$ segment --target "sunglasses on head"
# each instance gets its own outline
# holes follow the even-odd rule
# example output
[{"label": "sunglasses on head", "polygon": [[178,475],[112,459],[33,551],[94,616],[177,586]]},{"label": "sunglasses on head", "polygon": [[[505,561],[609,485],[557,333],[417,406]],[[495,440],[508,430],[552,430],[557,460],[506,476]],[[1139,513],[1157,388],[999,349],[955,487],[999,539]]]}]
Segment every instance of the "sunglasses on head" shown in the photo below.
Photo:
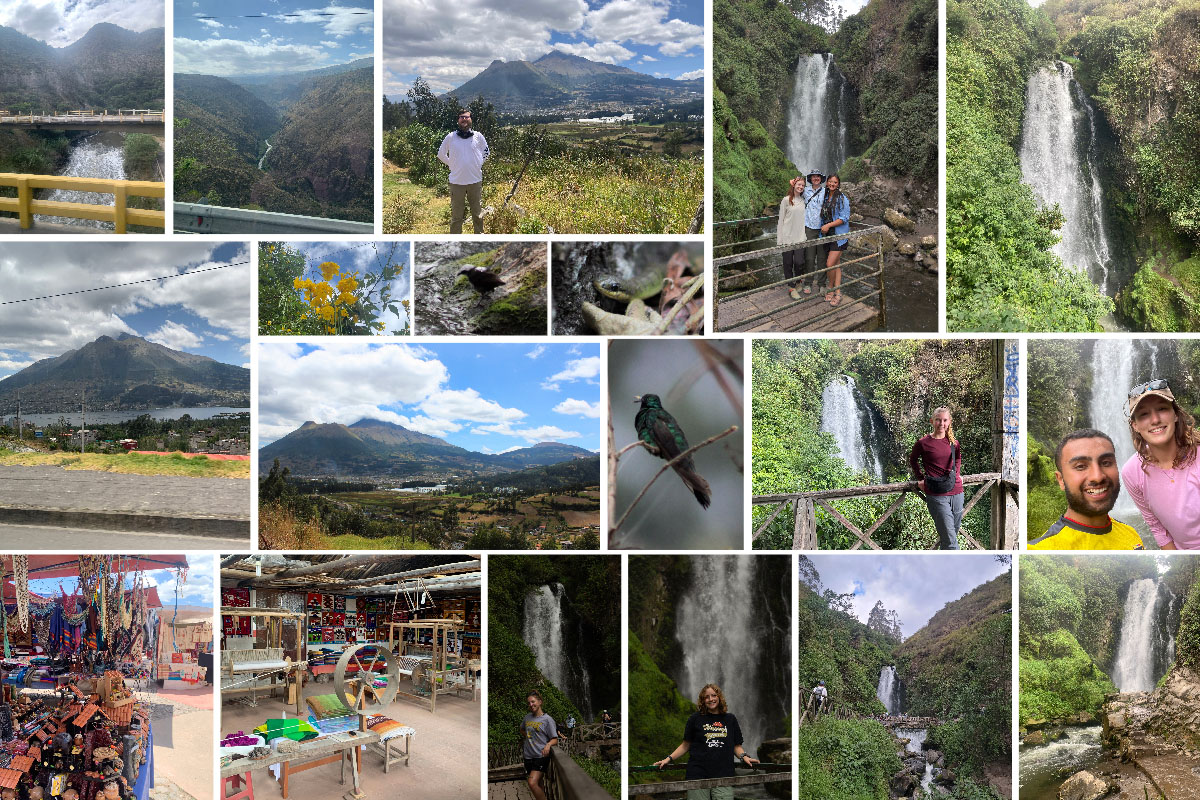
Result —
[{"label": "sunglasses on head", "polygon": [[1156,391],[1165,389],[1170,390],[1168,381],[1163,379],[1159,379],[1143,383],[1136,386],[1131,389],[1128,394],[1128,398],[1134,398],[1151,391]]}]

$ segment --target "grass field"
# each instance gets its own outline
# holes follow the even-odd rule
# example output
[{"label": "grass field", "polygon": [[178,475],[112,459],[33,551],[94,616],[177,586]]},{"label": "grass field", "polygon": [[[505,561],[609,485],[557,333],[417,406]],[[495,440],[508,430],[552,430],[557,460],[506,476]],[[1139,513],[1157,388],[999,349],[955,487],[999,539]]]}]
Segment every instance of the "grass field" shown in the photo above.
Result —
[{"label": "grass field", "polygon": [[14,453],[0,449],[0,464],[30,466],[42,465],[59,466],[69,470],[82,470],[143,475],[157,475],[246,479],[250,478],[250,461],[214,461],[201,456],[186,457],[181,454],[165,456],[132,454],[61,453],[57,452],[39,453]]}]

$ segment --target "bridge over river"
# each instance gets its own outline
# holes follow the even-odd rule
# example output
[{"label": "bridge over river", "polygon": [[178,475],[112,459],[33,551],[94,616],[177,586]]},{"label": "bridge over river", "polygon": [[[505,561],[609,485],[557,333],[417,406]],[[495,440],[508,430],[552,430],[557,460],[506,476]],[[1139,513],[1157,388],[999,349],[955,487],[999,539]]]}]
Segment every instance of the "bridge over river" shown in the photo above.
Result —
[{"label": "bridge over river", "polygon": [[133,109],[122,109],[115,112],[87,110],[45,114],[15,114],[0,110],[0,129],[99,131],[138,132],[163,134],[165,126],[165,111]]}]

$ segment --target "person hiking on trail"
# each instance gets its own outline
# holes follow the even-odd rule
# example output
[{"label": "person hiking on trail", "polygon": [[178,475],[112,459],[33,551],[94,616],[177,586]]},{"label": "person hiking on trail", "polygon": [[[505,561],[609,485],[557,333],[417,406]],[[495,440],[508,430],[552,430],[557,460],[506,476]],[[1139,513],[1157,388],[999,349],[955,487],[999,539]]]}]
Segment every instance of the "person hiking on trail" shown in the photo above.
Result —
[{"label": "person hiking on trail", "polygon": [[602,721],[604,724],[604,731],[606,736],[611,735],[615,729],[613,716],[606,708],[602,714]]},{"label": "person hiking on trail", "polygon": [[543,778],[549,767],[552,747],[558,742],[558,733],[556,724],[553,718],[542,710],[543,699],[538,692],[534,691],[528,694],[526,699],[529,712],[522,721],[520,730],[522,740],[523,762],[529,788],[535,800],[548,800],[541,783]]},{"label": "person hiking on trail", "polygon": [[465,213],[465,204],[470,203],[474,234],[483,234],[481,210],[482,178],[482,167],[490,153],[484,134],[471,130],[472,119],[470,110],[462,110],[458,117],[456,130],[447,134],[438,150],[437,158],[450,168],[449,183],[451,210],[451,221],[450,234],[461,234]]},{"label": "person hiking on trail", "polygon": [[[805,191],[804,180],[798,176],[790,180],[788,193],[780,201],[776,233],[776,245],[784,245],[804,242],[806,238],[803,203],[802,198]],[[788,285],[788,295],[795,300],[801,299],[797,288],[802,286],[805,293],[811,293],[811,288],[801,278],[805,275],[804,262],[805,251],[798,248],[781,253],[784,277],[792,281]]]},{"label": "person hiking on trail", "polygon": [[[804,204],[804,225],[805,241],[814,240],[823,236],[821,229],[821,211],[826,193],[824,185],[826,178],[823,173],[813,170],[804,177],[808,184],[804,186],[802,197]],[[825,265],[827,245],[809,245],[804,250],[804,263],[801,274],[806,275],[811,274]],[[822,280],[818,277],[814,277],[812,289]],[[812,290],[806,286],[805,294]]]},{"label": "person hiking on trail", "polygon": [[568,717],[566,722],[567,730],[567,738],[573,738],[573,731],[577,724],[573,714]]},{"label": "person hiking on trail", "polygon": [[[836,174],[831,174],[826,179],[825,191],[820,210],[820,235],[825,236],[848,233],[851,212],[849,199],[840,190],[840,177]],[[829,270],[826,274],[826,285],[830,290],[825,296],[825,301],[836,307],[841,301],[842,297],[840,289],[841,277],[840,259],[848,244],[849,239],[839,239],[835,242],[828,244],[826,266]]]},{"label": "person hiking on trail", "polygon": [[[750,768],[761,762],[745,753],[739,722],[733,714],[728,713],[726,701],[719,687],[710,683],[701,688],[697,703],[697,710],[686,722],[683,740],[670,755],[654,764],[661,769],[686,753],[691,753],[685,772],[685,780],[734,777],[735,762]],[[688,800],[733,800],[733,786],[688,791]]]},{"label": "person hiking on trail", "polygon": [[819,680],[817,685],[812,689],[812,696],[815,703],[814,716],[827,708],[828,704],[828,693],[824,680]]},{"label": "person hiking on trail", "polygon": [[945,406],[936,408],[931,418],[931,433],[920,438],[912,448],[909,461],[911,473],[925,496],[926,503],[938,534],[938,550],[958,550],[958,532],[962,526],[964,490],[961,476],[962,456],[961,447],[954,433],[950,411]]}]

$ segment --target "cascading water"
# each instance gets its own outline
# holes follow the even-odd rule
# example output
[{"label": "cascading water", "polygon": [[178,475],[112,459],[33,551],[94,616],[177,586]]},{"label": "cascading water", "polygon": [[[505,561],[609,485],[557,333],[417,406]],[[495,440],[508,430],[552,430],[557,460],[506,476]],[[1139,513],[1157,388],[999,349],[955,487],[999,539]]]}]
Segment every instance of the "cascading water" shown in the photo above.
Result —
[{"label": "cascading water", "polygon": [[263,154],[258,163],[258,169],[263,170],[263,165],[267,156],[272,148],[272,146],[269,140],[264,140],[267,147],[266,151]]},{"label": "cascading water", "polygon": [[1124,614],[1117,652],[1112,671],[1112,681],[1120,692],[1152,691],[1159,676],[1155,674],[1158,654],[1165,651],[1167,634],[1160,630],[1158,609],[1161,598],[1158,580],[1150,578],[1135,580],[1129,585],[1124,608]]},{"label": "cascading water", "polygon": [[877,697],[884,706],[889,715],[895,715],[899,710],[897,706],[895,690],[898,680],[894,666],[885,666],[881,670],[877,688]]},{"label": "cascading water", "polygon": [[877,416],[850,376],[835,376],[822,392],[822,408],[820,430],[833,436],[837,443],[841,456],[853,471],[866,471],[875,482],[883,479],[883,460],[880,454],[884,446],[883,437],[883,427]]},{"label": "cascading water", "polygon": [[1108,274],[1113,258],[1106,225],[1102,192],[1098,177],[1099,156],[1095,112],[1090,100],[1074,78],[1072,67],[1064,62],[1055,62],[1054,66],[1042,67],[1028,79],[1020,154],[1020,161],[1023,177],[1044,205],[1058,203],[1066,220],[1059,232],[1062,240],[1052,249],[1067,265],[1087,272],[1093,282],[1109,293]]},{"label": "cascading water", "polygon": [[[789,619],[774,620],[763,609],[764,594],[781,589],[780,585],[768,586],[759,575],[761,558],[750,556],[692,556],[690,585],[677,602],[675,633],[683,654],[676,682],[684,698],[697,698],[702,687],[712,682],[721,687],[729,708],[739,722],[747,752],[756,753],[772,722],[778,723],[788,714],[786,686],[777,686],[781,678],[766,671],[787,662]],[[782,590],[791,592],[785,580]]]},{"label": "cascading water", "polygon": [[[92,136],[72,148],[67,166],[59,175],[70,177],[82,177],[121,180],[126,179],[122,148],[104,141],[102,136]],[[45,199],[52,201],[80,203],[99,205],[114,205],[114,195],[57,189],[50,192]],[[114,228],[112,223],[100,221],[41,215],[36,215],[35,220],[43,222],[90,227],[110,230]]]},{"label": "cascading water", "polygon": [[[1092,427],[1106,433],[1113,441],[1119,469],[1134,453],[1133,446],[1124,412],[1129,390],[1135,383],[1134,375],[1136,346],[1131,339],[1105,339],[1096,341],[1092,353],[1092,392],[1089,409]],[[1122,491],[1112,512],[1118,519],[1137,521],[1141,516],[1127,491]]]},{"label": "cascading water", "polygon": [[536,664],[541,673],[572,700],[588,721],[594,717],[591,698],[590,677],[580,655],[570,651],[567,619],[563,609],[565,594],[560,584],[542,586],[526,595],[524,606],[524,619],[522,637],[534,654]]},{"label": "cascading water", "polygon": [[790,106],[788,123],[787,156],[796,167],[805,172],[815,170],[825,173],[837,171],[847,156],[847,120],[848,114],[847,81],[835,64],[833,55],[828,52],[800,56],[797,64],[793,94]]},{"label": "cascading water", "polygon": [[1066,728],[1063,737],[1045,745],[1021,747],[1019,763],[1020,797],[1056,799],[1064,776],[1091,767],[1102,754],[1100,725],[1081,728]]}]

